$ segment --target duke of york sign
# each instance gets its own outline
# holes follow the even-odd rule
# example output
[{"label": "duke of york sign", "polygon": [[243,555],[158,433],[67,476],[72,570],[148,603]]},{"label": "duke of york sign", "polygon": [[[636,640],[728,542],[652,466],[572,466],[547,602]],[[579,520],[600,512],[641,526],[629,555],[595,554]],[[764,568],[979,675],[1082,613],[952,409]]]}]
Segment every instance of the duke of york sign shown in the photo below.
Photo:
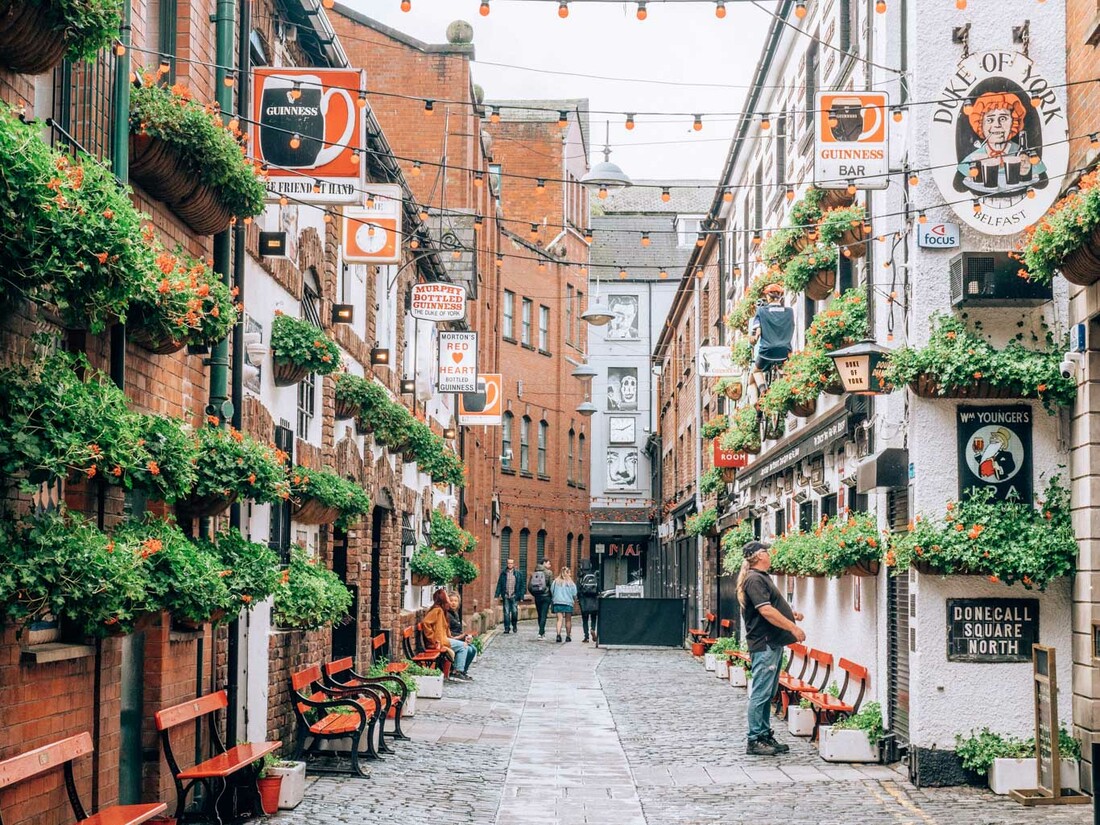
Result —
[{"label": "duke of york sign", "polygon": [[1023,54],[1005,49],[973,54],[964,59],[936,97],[928,136],[931,170],[944,199],[967,225],[986,235],[1017,234],[1042,217],[1057,197],[1068,166],[1068,137],[1065,107],[1053,87],[1061,81],[1045,79],[1035,64]]}]

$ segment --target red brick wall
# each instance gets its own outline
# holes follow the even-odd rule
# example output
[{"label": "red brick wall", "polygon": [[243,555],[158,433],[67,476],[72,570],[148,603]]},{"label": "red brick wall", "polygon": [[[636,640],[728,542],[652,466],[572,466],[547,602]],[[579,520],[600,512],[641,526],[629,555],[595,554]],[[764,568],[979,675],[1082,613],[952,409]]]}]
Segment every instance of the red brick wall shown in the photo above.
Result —
[{"label": "red brick wall", "polygon": [[1070,136],[1079,138],[1072,142],[1069,168],[1073,170],[1082,168],[1096,153],[1090,146],[1089,134],[1100,130],[1100,84],[1093,82],[1084,82],[1100,76],[1100,51],[1087,43],[1100,26],[1100,10],[1094,0],[1066,0],[1067,35],[1067,76],[1068,120],[1070,124]]}]

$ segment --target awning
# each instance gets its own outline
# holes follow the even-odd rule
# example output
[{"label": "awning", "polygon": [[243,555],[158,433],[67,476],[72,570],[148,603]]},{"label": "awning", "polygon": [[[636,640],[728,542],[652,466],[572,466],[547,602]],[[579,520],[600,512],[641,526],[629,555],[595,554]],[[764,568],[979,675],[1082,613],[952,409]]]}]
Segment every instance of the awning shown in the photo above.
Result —
[{"label": "awning", "polygon": [[590,534],[592,538],[613,538],[636,539],[646,539],[652,536],[654,529],[650,521],[638,522],[623,522],[591,521],[590,526]]}]

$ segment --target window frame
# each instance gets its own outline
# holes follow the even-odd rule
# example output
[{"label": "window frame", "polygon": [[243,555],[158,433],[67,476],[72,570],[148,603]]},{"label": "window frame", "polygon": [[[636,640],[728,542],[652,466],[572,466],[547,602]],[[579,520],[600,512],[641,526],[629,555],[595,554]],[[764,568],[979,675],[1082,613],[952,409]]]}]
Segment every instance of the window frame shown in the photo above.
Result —
[{"label": "window frame", "polygon": [[502,305],[502,337],[508,340],[515,341],[515,302],[516,294],[509,290],[504,290]]},{"label": "window frame", "polygon": [[536,446],[537,450],[537,473],[542,478],[548,478],[547,463],[548,432],[549,426],[548,421],[540,420],[538,425]]},{"label": "window frame", "polygon": [[520,454],[519,469],[521,473],[530,474],[530,443],[529,445],[531,418],[525,414],[520,420]]},{"label": "window frame", "polygon": [[542,353],[550,354],[549,341],[550,313],[550,308],[544,305],[540,305],[538,319],[538,348]]},{"label": "window frame", "polygon": [[520,333],[520,343],[525,346],[531,347],[532,318],[533,314],[533,301],[528,298],[523,298],[521,306]]},{"label": "window frame", "polygon": [[502,420],[501,468],[503,472],[511,473],[515,472],[514,459],[514,454],[510,457],[506,457],[511,450],[514,442],[514,414],[510,411],[504,411]]}]

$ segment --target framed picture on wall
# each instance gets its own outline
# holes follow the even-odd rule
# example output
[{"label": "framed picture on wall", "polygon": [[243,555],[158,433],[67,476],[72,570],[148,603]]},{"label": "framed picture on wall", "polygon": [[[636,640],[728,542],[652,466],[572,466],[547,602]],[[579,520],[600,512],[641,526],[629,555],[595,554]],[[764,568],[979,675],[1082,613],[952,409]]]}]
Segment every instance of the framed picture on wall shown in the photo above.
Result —
[{"label": "framed picture on wall", "polygon": [[607,489],[618,489],[622,490],[635,489],[638,483],[639,450],[635,447],[626,448],[609,448],[607,452]]},{"label": "framed picture on wall", "polygon": [[608,443],[613,444],[634,444],[636,441],[636,418],[628,416],[609,416],[608,421]]}]

